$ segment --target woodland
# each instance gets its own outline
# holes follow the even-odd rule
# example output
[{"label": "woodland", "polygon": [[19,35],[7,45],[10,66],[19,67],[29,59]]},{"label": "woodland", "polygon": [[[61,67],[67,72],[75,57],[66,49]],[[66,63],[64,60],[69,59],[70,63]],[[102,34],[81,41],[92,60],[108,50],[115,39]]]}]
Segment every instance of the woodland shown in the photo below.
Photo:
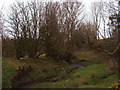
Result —
[{"label": "woodland", "polygon": [[7,19],[4,15],[1,8],[0,15],[0,40],[2,51],[2,87],[5,88],[118,88],[120,85],[119,73],[120,53],[120,1],[110,2],[95,2],[91,3],[91,7],[90,12],[86,13],[84,5],[82,2],[41,2],[37,1],[21,2],[17,2],[13,3],[9,9],[9,13],[7,13]]}]

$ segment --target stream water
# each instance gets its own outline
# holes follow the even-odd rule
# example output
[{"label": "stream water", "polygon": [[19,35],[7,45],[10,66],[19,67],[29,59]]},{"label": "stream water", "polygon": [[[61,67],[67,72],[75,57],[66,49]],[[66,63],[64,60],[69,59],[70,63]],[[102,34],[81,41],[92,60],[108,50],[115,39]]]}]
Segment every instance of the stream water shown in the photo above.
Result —
[{"label": "stream water", "polygon": [[[78,64],[74,63],[68,63],[67,61],[63,60],[63,62],[69,64],[70,66],[74,66],[78,69],[80,69],[84,68],[84,67]],[[30,87],[31,87],[38,83],[39,82],[35,82],[33,83],[21,86],[21,88]],[[41,82],[40,80],[39,83]]]},{"label": "stream water", "polygon": [[77,67],[79,69],[85,68],[84,67],[78,64],[70,63],[66,62],[68,61],[63,60],[63,62],[70,64],[69,65]]},{"label": "stream water", "polygon": [[69,65],[74,66],[78,68],[79,69],[85,68],[84,67],[78,64],[71,64]]}]

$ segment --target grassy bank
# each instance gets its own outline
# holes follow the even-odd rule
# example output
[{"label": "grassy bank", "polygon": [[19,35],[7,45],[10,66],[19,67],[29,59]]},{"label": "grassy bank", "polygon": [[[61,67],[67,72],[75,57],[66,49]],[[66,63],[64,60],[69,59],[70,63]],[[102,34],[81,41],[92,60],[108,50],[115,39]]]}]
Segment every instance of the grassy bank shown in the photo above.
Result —
[{"label": "grassy bank", "polygon": [[[3,78],[2,76],[3,82],[3,88],[10,87],[10,77],[11,79],[15,72],[15,71],[18,66],[26,66],[31,65],[31,66],[33,69],[33,71],[29,73],[29,77],[30,77],[34,80],[39,80],[43,79],[43,82],[39,81],[38,82],[29,84],[22,87],[37,88],[106,88],[110,86],[116,81],[118,80],[118,74],[113,73],[109,71],[108,70],[109,65],[105,62],[107,62],[107,58],[105,57],[93,50],[81,50],[79,53],[79,51],[74,53],[74,55],[78,58],[75,60],[71,60],[72,63],[76,63],[81,65],[85,67],[82,69],[76,69],[76,67],[72,66],[67,63],[61,61],[45,60],[39,60],[41,59],[35,60],[31,59],[27,59],[20,61],[19,61],[15,59],[3,59]],[[51,78],[51,80],[47,81],[46,80],[45,78]],[[81,61],[81,59],[83,60],[85,61]]]},{"label": "grassy bank", "polygon": [[34,84],[33,87],[36,88],[46,88],[44,87],[51,88],[59,88],[57,87],[62,88],[106,88],[110,86],[111,84],[117,80],[118,80],[118,74],[113,74],[110,72],[108,72],[106,71],[107,65],[103,64],[94,64],[96,65],[91,65],[83,69],[74,71],[74,72],[67,76],[67,78],[63,80],[61,80],[57,82],[49,82]]}]

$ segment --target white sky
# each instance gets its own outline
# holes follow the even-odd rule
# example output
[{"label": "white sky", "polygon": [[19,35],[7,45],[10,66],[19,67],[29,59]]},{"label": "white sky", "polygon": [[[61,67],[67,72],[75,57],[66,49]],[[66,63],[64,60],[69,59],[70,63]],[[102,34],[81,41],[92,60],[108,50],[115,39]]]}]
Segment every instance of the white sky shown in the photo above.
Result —
[{"label": "white sky", "polygon": [[[41,2],[46,1],[65,1],[69,2],[67,1],[73,2],[80,1],[84,4],[84,8],[86,19],[86,20],[90,18],[90,15],[87,13],[90,13],[91,5],[92,1],[93,2],[105,1],[103,2],[112,1],[116,1],[114,0],[36,0],[39,1],[43,1]],[[25,1],[23,2],[31,1],[35,1],[33,0],[0,0],[0,12],[2,9],[2,12],[4,16],[5,19],[8,13],[9,13],[11,4],[17,1]]]},{"label": "white sky", "polygon": [[[84,4],[84,8],[85,12],[86,20],[89,19],[90,19],[90,15],[86,13],[90,13],[91,3],[94,2],[104,1],[105,2],[110,1],[114,2],[116,0],[44,0],[45,1],[68,1],[66,2],[70,1],[71,2],[80,1]],[[2,12],[4,16],[5,19],[8,13],[9,13],[10,7],[11,4],[17,1],[25,1],[23,2],[31,1],[35,1],[33,0],[0,0],[0,11],[2,8]],[[38,0],[36,1],[42,1],[43,3],[43,0]],[[117,1],[118,1],[119,0],[117,0]]]},{"label": "white sky", "polygon": [[[3,10],[6,14],[8,10],[9,12],[9,6],[16,1],[18,1],[16,0],[0,0],[0,10],[3,6],[4,8]],[[78,1],[79,1],[83,2],[85,6],[87,11],[91,8],[90,7],[91,2],[105,1],[115,1],[113,0],[61,0],[64,1],[75,1],[73,2]],[[46,1],[62,1],[60,0],[43,0]],[[28,1],[33,1],[31,0],[18,0],[19,1],[23,1],[27,2]],[[37,0],[40,1],[44,1],[42,0]]]},{"label": "white sky", "polygon": [[[24,1],[24,2],[27,2],[27,1],[33,1],[33,0],[0,0],[0,12],[2,8],[2,12],[5,18],[9,12],[10,9],[10,5],[16,1]],[[85,13],[89,13],[90,12],[90,9],[91,7],[90,7],[92,2],[99,2],[99,1],[104,1],[105,3],[106,1],[115,1],[115,0],[37,0],[37,1],[70,1],[70,2],[80,1],[83,2],[84,5],[84,10],[86,11]],[[87,14],[86,15],[87,15]],[[88,17],[88,16],[87,16]],[[87,19],[87,18],[86,19]]]}]

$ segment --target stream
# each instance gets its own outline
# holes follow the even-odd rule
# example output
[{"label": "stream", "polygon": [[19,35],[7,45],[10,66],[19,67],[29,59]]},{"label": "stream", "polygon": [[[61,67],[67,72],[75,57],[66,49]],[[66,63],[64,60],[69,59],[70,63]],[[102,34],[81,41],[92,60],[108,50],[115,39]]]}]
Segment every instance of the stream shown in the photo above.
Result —
[{"label": "stream", "polygon": [[[51,81],[53,79],[51,78],[46,78],[48,79],[39,80],[35,82],[33,82],[26,84],[20,86],[20,88],[24,88],[29,87],[30,88],[34,85],[39,82]],[[69,64],[71,66],[73,66],[77,68],[77,69],[81,69],[84,68],[84,67],[78,64],[74,63],[70,63],[64,60],[63,61],[63,62]]]},{"label": "stream", "polygon": [[78,68],[79,69],[85,68],[84,67],[78,64],[71,64],[69,65],[74,66]]},{"label": "stream", "polygon": [[69,65],[77,67],[79,69],[85,68],[84,67],[78,64],[73,63],[69,63],[65,60],[63,60],[64,63],[68,63]]}]

